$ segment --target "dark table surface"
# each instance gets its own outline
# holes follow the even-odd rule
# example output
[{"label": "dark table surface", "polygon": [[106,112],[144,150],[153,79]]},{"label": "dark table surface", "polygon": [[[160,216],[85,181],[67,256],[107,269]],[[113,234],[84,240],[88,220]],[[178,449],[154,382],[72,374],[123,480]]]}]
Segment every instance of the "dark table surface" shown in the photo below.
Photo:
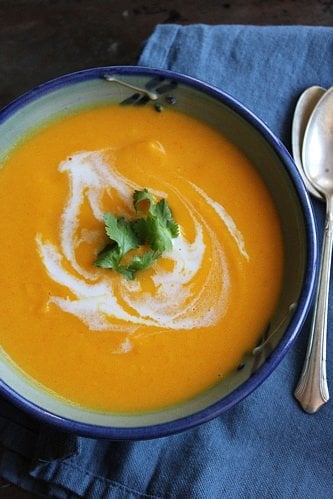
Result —
[{"label": "dark table surface", "polygon": [[[66,73],[94,66],[135,64],[145,42],[157,24],[166,23],[189,24],[196,23],[221,24],[292,25],[312,25],[333,26],[333,0],[232,0],[228,1],[212,0],[142,0],[0,0],[0,108],[17,96],[38,84]],[[0,498],[13,499],[24,499],[36,497],[0,480]]]}]

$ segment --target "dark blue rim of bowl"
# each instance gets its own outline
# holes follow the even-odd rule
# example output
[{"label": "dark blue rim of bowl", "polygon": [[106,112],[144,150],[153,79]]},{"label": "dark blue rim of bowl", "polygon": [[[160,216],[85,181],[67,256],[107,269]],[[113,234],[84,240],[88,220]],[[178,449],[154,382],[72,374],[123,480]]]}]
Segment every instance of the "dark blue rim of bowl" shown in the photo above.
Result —
[{"label": "dark blue rim of bowl", "polygon": [[246,397],[262,383],[272,372],[284,357],[300,332],[310,307],[314,291],[318,258],[318,248],[315,221],[311,204],[302,180],[292,159],[286,148],[261,120],[232,97],[215,87],[191,77],[167,70],[163,70],[137,66],[105,66],[71,73],[42,84],[19,97],[0,111],[0,124],[25,105],[38,98],[62,87],[89,80],[102,78],[107,74],[159,77],[173,80],[201,91],[220,101],[240,115],[265,138],[285,166],[296,190],[304,216],[307,241],[307,262],[303,286],[298,305],[281,341],[272,354],[256,372],[240,386],[224,398],[208,407],[193,414],[168,422],[148,426],[130,427],[110,427],[79,422],[59,416],[35,404],[10,388],[7,384],[0,380],[0,392],[11,402],[31,415],[46,423],[55,425],[64,431],[95,438],[106,438],[116,440],[131,440],[157,438],[166,436],[186,430],[215,418],[231,408]]}]

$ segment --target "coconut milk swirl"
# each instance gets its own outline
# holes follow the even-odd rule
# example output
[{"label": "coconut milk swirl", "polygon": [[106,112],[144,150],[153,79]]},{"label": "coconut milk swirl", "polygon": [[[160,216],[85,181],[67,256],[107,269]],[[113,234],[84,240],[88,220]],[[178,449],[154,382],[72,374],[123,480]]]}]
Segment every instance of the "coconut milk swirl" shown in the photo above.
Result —
[{"label": "coconut milk swirl", "polygon": [[[91,331],[106,330],[116,330],[125,332],[124,341],[119,351],[123,353],[131,349],[129,338],[140,325],[151,326],[160,330],[201,328],[216,324],[226,310],[230,281],[227,261],[223,248],[205,218],[205,209],[200,214],[195,207],[195,199],[199,197],[219,218],[235,242],[242,258],[248,259],[243,238],[229,214],[196,185],[191,184],[192,199],[185,199],[175,187],[168,184],[167,188],[179,197],[192,219],[195,230],[195,238],[189,243],[182,234],[174,240],[172,251],[162,255],[173,262],[168,271],[160,265],[159,261],[155,262],[152,278],[155,288],[153,293],[141,290],[139,277],[133,281],[122,280],[121,286],[105,272],[92,266],[90,271],[80,265],[76,256],[77,249],[82,242],[93,242],[97,234],[80,226],[80,214],[84,203],[88,202],[95,218],[102,221],[105,210],[105,192],[111,197],[115,196],[123,206],[131,206],[133,192],[150,186],[139,185],[122,176],[113,164],[116,151],[78,152],[59,164],[59,171],[69,176],[69,192],[59,225],[60,234],[59,245],[45,239],[41,233],[36,235],[37,248],[49,277],[69,291],[70,297],[50,296],[49,302],[78,317]],[[199,271],[209,246],[210,266],[199,292],[193,293],[191,282]],[[167,194],[150,190],[155,196],[167,198]],[[120,211],[117,216],[124,215]]]}]

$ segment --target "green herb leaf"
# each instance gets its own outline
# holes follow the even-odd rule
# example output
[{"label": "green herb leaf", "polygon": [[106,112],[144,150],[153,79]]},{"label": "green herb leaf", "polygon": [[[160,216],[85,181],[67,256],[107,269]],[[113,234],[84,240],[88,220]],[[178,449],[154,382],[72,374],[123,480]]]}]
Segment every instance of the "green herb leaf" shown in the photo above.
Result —
[{"label": "green herb leaf", "polygon": [[175,222],[172,216],[171,211],[166,200],[162,199],[156,205],[152,201],[152,197],[148,191],[136,191],[134,195],[135,199],[134,206],[136,207],[139,202],[148,200],[150,204],[149,210],[146,218],[140,218],[132,223],[132,227],[142,245],[145,241],[154,251],[168,251],[172,249],[172,238],[179,236],[179,227]]},{"label": "green herb leaf", "polygon": [[166,251],[170,251],[172,248],[172,237],[170,232],[165,225],[161,219],[153,217],[149,217],[146,219],[147,237],[147,242],[150,247],[155,251],[159,251],[161,252]]},{"label": "green herb leaf", "polygon": [[142,255],[137,255],[133,257],[133,258],[127,267],[126,272],[130,275],[129,279],[134,279],[136,272],[140,270],[144,270],[152,266],[155,261],[161,257],[161,252],[158,252],[149,250]]},{"label": "green herb leaf", "polygon": [[123,217],[117,218],[113,215],[109,213],[104,214],[105,229],[107,234],[111,240],[117,243],[119,248],[122,256],[129,251],[138,247],[139,246],[139,242],[130,222],[126,221]]},{"label": "green herb leaf", "polygon": [[[179,236],[179,227],[174,220],[170,209],[166,200],[162,199],[155,204],[153,197],[146,188],[142,191],[135,191],[133,197],[133,204],[137,213],[141,213],[146,215],[135,220],[128,221],[123,217],[116,217],[112,214],[108,213],[104,214],[105,229],[107,234],[111,241],[99,254],[97,259],[94,264],[99,267],[112,269],[123,275],[127,279],[134,279],[136,272],[149,268],[157,259],[161,257],[164,251],[170,251],[172,248],[172,238]],[[129,251],[134,250],[143,245],[148,245],[151,249],[140,255],[134,255],[127,265],[122,264],[122,259]]]},{"label": "green herb leaf", "polygon": [[95,266],[103,268],[108,268],[112,269],[117,270],[122,256],[121,251],[118,245],[114,244],[113,245],[109,244],[100,252],[97,259],[94,263]]},{"label": "green herb leaf", "polygon": [[156,205],[155,213],[158,218],[165,226],[170,232],[173,238],[178,237],[179,233],[179,226],[175,222],[167,202],[165,199],[161,199]]},{"label": "green herb leaf", "polygon": [[150,209],[154,202],[153,196],[151,195],[147,189],[142,190],[144,191],[135,191],[133,197],[133,203],[134,207],[137,212],[144,212],[146,211],[139,207],[142,206],[144,202],[148,202],[148,211],[149,213]]},{"label": "green herb leaf", "polygon": [[138,240],[140,245],[144,245],[147,240],[147,222],[145,218],[138,218],[140,219],[132,220],[131,225],[132,229],[136,235],[137,239]]},{"label": "green herb leaf", "polygon": [[128,280],[132,280],[136,277],[135,276],[136,271],[133,271],[130,267],[126,266],[120,266],[116,269],[117,271],[117,272],[121,274]]}]

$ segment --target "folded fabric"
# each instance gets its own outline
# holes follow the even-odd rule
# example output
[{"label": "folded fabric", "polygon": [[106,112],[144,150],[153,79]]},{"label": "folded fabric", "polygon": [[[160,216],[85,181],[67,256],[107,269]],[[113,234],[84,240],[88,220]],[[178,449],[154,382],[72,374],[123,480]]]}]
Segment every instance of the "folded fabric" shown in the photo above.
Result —
[{"label": "folded fabric", "polygon": [[[333,497],[333,405],[330,400],[316,415],[305,414],[292,396],[302,366],[309,330],[309,319],[294,346],[276,370],[257,390],[231,410],[210,422],[182,434],[150,441],[130,442],[111,442],[68,435],[39,423],[1,399],[0,404],[0,441],[5,448],[0,465],[0,476],[26,489],[48,497],[69,498],[79,497],[96,498],[247,498],[314,498],[327,499]],[[333,28],[292,26],[288,27],[224,26],[194,25],[190,26],[163,25],[157,27],[145,46],[139,65],[164,68],[190,75],[210,83],[229,93],[254,112],[289,146],[292,113],[299,95],[308,86],[316,84],[327,87],[333,84]],[[324,207],[314,200],[319,228],[322,224]],[[333,294],[329,312],[329,331],[333,323]],[[333,356],[333,337],[329,334],[328,357]],[[333,386],[333,370],[329,362],[328,377]]]}]

